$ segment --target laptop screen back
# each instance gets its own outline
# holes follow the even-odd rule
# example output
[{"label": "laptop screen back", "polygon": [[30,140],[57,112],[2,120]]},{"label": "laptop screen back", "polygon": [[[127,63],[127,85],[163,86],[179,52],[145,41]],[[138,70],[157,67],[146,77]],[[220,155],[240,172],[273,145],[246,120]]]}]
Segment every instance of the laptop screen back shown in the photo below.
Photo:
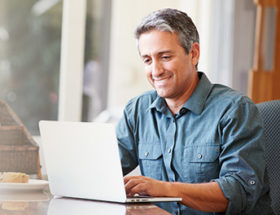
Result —
[{"label": "laptop screen back", "polygon": [[42,141],[42,147],[45,159],[47,172],[50,185],[50,190],[53,195],[88,199],[92,199],[110,201],[125,202],[126,198],[117,142],[114,125],[106,123],[67,122],[49,121],[40,121],[39,125]]}]

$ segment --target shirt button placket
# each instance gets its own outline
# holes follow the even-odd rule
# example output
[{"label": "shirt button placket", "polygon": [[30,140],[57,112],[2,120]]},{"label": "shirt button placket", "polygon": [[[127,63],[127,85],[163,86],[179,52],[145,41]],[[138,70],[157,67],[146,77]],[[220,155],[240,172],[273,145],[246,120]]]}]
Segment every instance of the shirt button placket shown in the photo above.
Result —
[{"label": "shirt button placket", "polygon": [[170,120],[172,120],[172,123],[169,124],[166,134],[166,141],[164,157],[164,162],[166,166],[167,175],[170,182],[171,181],[175,181],[175,175],[173,171],[171,166],[173,154],[173,148],[175,143],[176,127],[176,119],[174,118]]}]

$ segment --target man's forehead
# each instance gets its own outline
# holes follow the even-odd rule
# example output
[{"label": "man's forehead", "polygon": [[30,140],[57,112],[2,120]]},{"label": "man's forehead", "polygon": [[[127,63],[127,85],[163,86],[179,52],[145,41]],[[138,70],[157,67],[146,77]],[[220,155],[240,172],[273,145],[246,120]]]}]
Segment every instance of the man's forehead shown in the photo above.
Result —
[{"label": "man's forehead", "polygon": [[162,54],[163,53],[174,52],[178,48],[182,48],[179,42],[177,34],[175,34],[170,32],[154,30],[141,34],[138,41],[138,49],[141,56],[148,55],[152,53]]}]

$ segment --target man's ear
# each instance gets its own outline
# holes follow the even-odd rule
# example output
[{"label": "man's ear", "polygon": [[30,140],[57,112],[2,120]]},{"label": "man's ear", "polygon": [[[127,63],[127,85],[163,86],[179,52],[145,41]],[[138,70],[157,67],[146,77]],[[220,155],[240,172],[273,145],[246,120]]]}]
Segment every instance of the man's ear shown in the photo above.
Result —
[{"label": "man's ear", "polygon": [[195,42],[192,44],[191,52],[192,54],[192,63],[194,66],[198,64],[199,59],[200,55],[200,47],[199,43]]}]

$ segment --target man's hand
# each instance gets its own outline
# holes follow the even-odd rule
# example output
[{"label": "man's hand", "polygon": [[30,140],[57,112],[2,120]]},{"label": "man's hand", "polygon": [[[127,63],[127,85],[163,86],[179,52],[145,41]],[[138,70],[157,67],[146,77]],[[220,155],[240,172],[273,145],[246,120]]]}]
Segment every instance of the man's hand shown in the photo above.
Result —
[{"label": "man's hand", "polygon": [[148,177],[142,176],[127,176],[123,178],[125,179],[124,180],[126,192],[128,196],[133,196],[136,194],[142,195],[157,196],[167,196],[168,192],[167,188],[166,190],[167,182],[156,180]]},{"label": "man's hand", "polygon": [[182,203],[187,206],[195,209],[207,212],[221,212],[226,210],[228,204],[228,200],[225,197],[220,187],[217,182],[212,182],[196,184],[177,182],[168,182],[156,180],[148,177],[142,176],[126,176],[124,179],[125,186],[127,195],[132,196],[136,194],[143,195],[155,196],[178,197],[182,197]]}]

